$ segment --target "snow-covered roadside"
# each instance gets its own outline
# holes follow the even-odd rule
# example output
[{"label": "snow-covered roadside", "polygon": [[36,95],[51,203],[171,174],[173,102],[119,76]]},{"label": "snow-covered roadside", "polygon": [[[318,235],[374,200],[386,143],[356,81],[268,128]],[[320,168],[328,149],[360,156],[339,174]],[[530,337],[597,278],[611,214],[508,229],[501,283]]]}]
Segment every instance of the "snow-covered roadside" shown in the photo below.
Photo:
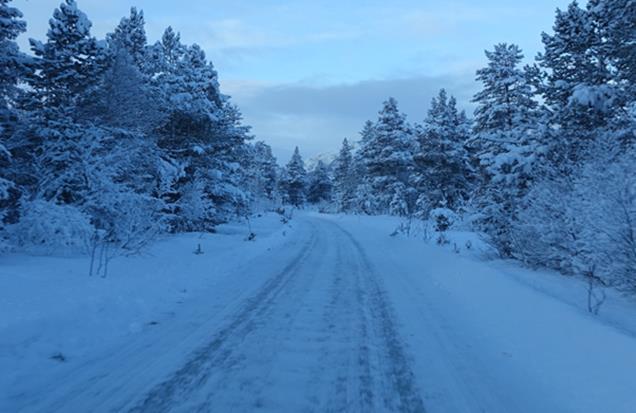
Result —
[{"label": "snow-covered roadside", "polygon": [[[111,262],[108,278],[88,277],[88,259],[84,257],[39,257],[16,255],[2,257],[0,268],[0,388],[0,407],[4,397],[11,397],[39,378],[44,382],[46,377],[69,369],[141,335],[146,334],[178,317],[198,300],[224,302],[224,297],[246,293],[259,285],[260,280],[250,279],[235,280],[227,279],[248,261],[294,240],[294,225],[283,225],[278,214],[266,214],[253,220],[252,229],[256,234],[256,241],[245,241],[249,228],[243,223],[222,225],[216,234],[185,234],[168,237],[156,243],[141,255],[116,258]],[[200,243],[203,254],[197,255],[193,253]]]},{"label": "snow-covered roadside", "polygon": [[393,218],[347,216],[336,216],[329,218],[351,233],[364,247],[377,272],[382,274],[384,285],[413,356],[413,369],[423,393],[428,411],[499,411],[505,406],[511,411],[590,412],[594,411],[633,412],[636,404],[632,374],[636,366],[636,340],[630,320],[636,319],[636,307],[626,298],[612,293],[599,316],[592,316],[586,311],[583,281],[572,278],[555,278],[554,274],[530,271],[510,262],[480,260],[471,253],[455,254],[452,249],[403,237],[388,237],[400,221]]},{"label": "snow-covered roadside", "polygon": [[[434,234],[428,234],[430,239],[424,242],[422,232],[414,225],[413,233],[410,238],[401,233],[396,239],[409,239],[445,253],[453,252],[452,256],[457,256],[490,268],[495,272],[509,277],[535,290],[571,306],[585,315],[589,316],[587,308],[587,281],[580,277],[565,276],[555,271],[544,269],[531,269],[514,260],[504,260],[495,258],[495,252],[481,240],[478,234],[465,231],[449,231],[446,236],[450,244],[443,246],[435,245]],[[592,317],[600,322],[605,323],[636,337],[636,298],[625,295],[612,288],[603,289],[607,297],[605,301],[600,308],[599,314]],[[366,227],[370,230],[391,234],[405,221],[401,218],[388,216],[376,217],[334,215],[332,219],[336,219],[340,223],[346,223],[355,222],[356,226]],[[459,251],[456,255],[455,248]]]}]

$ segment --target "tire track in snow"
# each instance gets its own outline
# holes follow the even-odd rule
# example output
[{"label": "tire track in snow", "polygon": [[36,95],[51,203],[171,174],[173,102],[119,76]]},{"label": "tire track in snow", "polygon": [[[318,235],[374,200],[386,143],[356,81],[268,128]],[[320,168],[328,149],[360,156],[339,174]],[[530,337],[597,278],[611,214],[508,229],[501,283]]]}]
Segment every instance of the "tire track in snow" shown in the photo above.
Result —
[{"label": "tire track in snow", "polygon": [[[313,385],[308,399],[313,405],[305,410],[309,412],[368,412],[375,411],[374,406],[367,328],[367,322],[363,309],[360,271],[351,258],[352,249],[347,240],[338,232],[331,231],[327,239],[334,245],[337,252],[332,271],[328,294],[329,299],[324,303],[324,310],[322,318],[323,342],[321,348],[317,367],[311,372],[309,382]],[[330,366],[329,370],[325,371],[325,366]]]},{"label": "tire track in snow", "polygon": [[312,231],[312,236],[293,260],[279,273],[268,281],[252,298],[248,299],[246,305],[232,318],[231,322],[219,331],[208,344],[196,351],[191,359],[168,379],[160,383],[148,392],[141,403],[129,410],[130,413],[154,413],[167,412],[185,402],[187,397],[205,384],[213,369],[224,368],[223,363],[230,359],[233,349],[228,347],[226,343],[232,343],[239,337],[243,337],[253,330],[253,323],[255,318],[272,304],[301,267],[303,262],[317,243],[316,231]]},{"label": "tire track in snow", "polygon": [[[273,348],[274,358],[259,365],[261,369],[256,376],[243,376],[242,370],[254,367],[249,340],[271,340],[276,333],[293,339],[287,342],[304,348],[316,334],[322,342],[311,368],[300,379],[308,385],[301,411],[356,411],[363,412],[380,411],[425,412],[402,341],[399,336],[392,311],[377,275],[360,244],[347,232],[336,224],[321,219],[317,228],[313,227],[309,241],[286,267],[263,286],[207,344],[194,353],[187,363],[166,380],[155,386],[130,413],[180,411],[212,411],[225,408],[240,411],[249,411],[250,400],[257,401],[269,391],[281,391],[280,383],[274,385],[266,379],[277,366],[277,356],[288,357],[282,348]],[[316,311],[322,313],[317,325],[301,330],[303,317],[295,321],[299,311]],[[325,264],[330,271],[321,274],[318,284],[309,284],[319,271],[315,265],[324,257],[334,258]],[[218,396],[238,385],[243,402]],[[320,289],[309,303],[303,301],[303,285]],[[263,405],[259,403],[251,404],[251,410],[271,409],[272,405]],[[335,257],[328,255],[327,245],[336,249]],[[280,315],[290,313],[290,320],[282,320]],[[203,402],[196,401],[204,394]]]},{"label": "tire track in snow", "polygon": [[[352,245],[363,272],[365,287],[358,291],[367,296],[367,301],[371,318],[369,326],[381,341],[383,356],[383,361],[387,361],[388,365],[383,366],[383,373],[387,381],[391,383],[393,392],[384,391],[384,408],[392,411],[409,412],[426,412],[425,407],[415,381],[415,377],[409,365],[409,360],[406,354],[405,347],[397,329],[392,309],[375,271],[363,248],[351,234],[337,224],[332,224],[344,235]],[[361,349],[361,358],[365,349]],[[394,400],[396,395],[398,400]]]}]

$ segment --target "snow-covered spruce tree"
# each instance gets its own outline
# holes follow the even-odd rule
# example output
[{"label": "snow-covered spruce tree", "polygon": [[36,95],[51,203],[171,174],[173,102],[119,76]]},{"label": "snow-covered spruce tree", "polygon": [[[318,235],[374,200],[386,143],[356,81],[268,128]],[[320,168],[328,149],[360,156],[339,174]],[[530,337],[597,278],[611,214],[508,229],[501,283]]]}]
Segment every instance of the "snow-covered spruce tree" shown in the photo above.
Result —
[{"label": "snow-covered spruce tree", "polygon": [[330,202],[332,199],[332,191],[333,185],[331,177],[330,177],[328,168],[322,160],[319,160],[314,169],[308,175],[307,197],[307,202],[314,204],[317,204],[323,202]]},{"label": "snow-covered spruce tree", "polygon": [[529,187],[538,149],[536,137],[537,107],[527,75],[519,66],[523,56],[517,45],[497,44],[493,51],[486,51],[488,66],[477,71],[477,78],[483,85],[483,89],[475,95],[473,101],[478,105],[475,110],[473,144],[477,149],[483,184],[477,196],[477,202],[480,213],[479,223],[501,253],[506,256],[511,254],[511,225],[515,221],[519,201]]},{"label": "snow-covered spruce tree", "polygon": [[357,179],[355,167],[352,152],[352,148],[346,137],[343,141],[338,157],[335,161],[334,176],[334,201],[338,212],[349,212],[355,209],[355,203]]},{"label": "snow-covered spruce tree", "polygon": [[418,132],[419,149],[415,156],[416,166],[416,172],[413,176],[413,184],[417,189],[419,194],[417,203],[418,215],[428,218],[430,210],[444,206],[457,212],[468,198],[470,187],[470,167],[465,146],[468,135],[468,122],[465,115],[457,110],[455,97],[447,97],[446,91],[442,89],[437,96],[432,99],[431,105],[424,123]]},{"label": "snow-covered spruce tree", "polygon": [[[399,211],[401,215],[409,210],[414,202],[409,183],[414,164],[413,158],[416,142],[413,130],[406,120],[405,115],[400,112],[397,106],[397,102],[394,98],[390,98],[384,103],[377,122],[373,128],[373,132],[361,149],[361,158],[365,172],[362,182],[371,188],[373,199],[369,200],[372,205],[371,213],[387,213]],[[399,204],[400,208],[391,207]],[[406,208],[401,207],[406,204]]]},{"label": "snow-covered spruce tree", "polygon": [[306,193],[307,178],[303,160],[300,154],[298,147],[296,147],[292,156],[285,168],[280,180],[281,191],[283,196],[283,202],[298,207],[302,206],[305,201]]}]

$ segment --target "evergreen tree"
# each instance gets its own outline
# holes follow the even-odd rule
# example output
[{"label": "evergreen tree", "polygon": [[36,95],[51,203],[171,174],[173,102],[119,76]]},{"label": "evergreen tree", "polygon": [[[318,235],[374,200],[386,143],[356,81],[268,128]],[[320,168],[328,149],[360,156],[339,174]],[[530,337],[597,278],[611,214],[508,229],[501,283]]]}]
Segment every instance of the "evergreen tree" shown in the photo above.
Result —
[{"label": "evergreen tree", "polygon": [[151,87],[147,80],[133,60],[127,49],[116,46],[109,51],[112,56],[108,61],[106,68],[96,83],[98,87],[93,89],[78,112],[83,120],[95,121],[102,125],[123,128],[140,132],[151,133],[164,122],[165,117],[161,108],[156,89]]},{"label": "evergreen tree", "polygon": [[307,201],[314,204],[331,201],[332,197],[332,189],[333,185],[329,173],[328,168],[322,160],[319,160],[314,170],[308,175]]},{"label": "evergreen tree", "polygon": [[374,139],[376,133],[375,128],[376,125],[371,121],[367,120],[364,125],[362,130],[359,132],[360,136],[360,139],[358,143],[358,149],[354,155],[354,164],[356,169],[357,175],[361,177],[367,174],[365,160],[371,156],[371,151],[373,147],[369,145]]},{"label": "evergreen tree", "polygon": [[486,51],[488,66],[477,71],[477,79],[483,83],[483,89],[475,95],[474,100],[477,105],[474,122],[475,143],[483,176],[483,186],[480,191],[478,203],[480,207],[482,228],[490,235],[501,252],[506,255],[511,253],[510,225],[515,218],[518,200],[525,192],[529,186],[537,150],[536,134],[537,104],[533,97],[527,74],[519,66],[523,56],[517,45],[498,44],[493,51]]},{"label": "evergreen tree", "polygon": [[49,20],[50,27],[47,33],[47,42],[43,43],[30,39],[32,50],[37,59],[37,75],[32,78],[30,84],[34,91],[34,106],[43,110],[55,111],[67,117],[72,116],[74,109],[78,107],[87,90],[92,86],[99,73],[100,49],[96,40],[90,33],[91,23],[86,16],[77,6],[75,0],[66,0],[54,11],[53,18]]},{"label": "evergreen tree", "polygon": [[249,197],[242,185],[246,178],[246,172],[249,161],[249,150],[247,142],[253,138],[250,132],[251,128],[243,124],[243,118],[240,109],[230,101],[228,96],[222,95],[222,105],[217,112],[217,118],[212,124],[211,136],[212,140],[207,147],[206,156],[198,167],[207,171],[211,185],[210,195],[215,204],[217,212],[217,222],[226,222],[234,214],[244,215],[247,211],[249,206]]},{"label": "evergreen tree", "polygon": [[634,116],[629,109],[634,99],[634,57],[633,52],[636,34],[633,2],[627,1],[591,0],[584,9],[573,3],[564,11],[557,10],[553,35],[543,34],[545,52],[538,57],[546,82],[540,89],[549,108],[548,126],[542,134],[548,150],[536,182],[525,197],[514,227],[515,255],[533,265],[550,267],[569,274],[584,273],[601,277],[607,283],[634,285],[632,274],[635,263],[633,241],[628,234],[633,232],[634,198],[633,166],[634,152]]},{"label": "evergreen tree", "polygon": [[413,155],[415,147],[415,139],[413,130],[406,121],[405,115],[399,112],[396,99],[391,98],[384,103],[377,122],[374,126],[367,142],[363,144],[361,156],[365,172],[364,183],[370,186],[373,192],[372,207],[373,213],[388,213],[396,194],[408,198],[402,200],[410,208],[409,202],[411,197],[411,192],[408,186],[413,168]]},{"label": "evergreen tree", "polygon": [[15,175],[12,169],[21,167],[13,162],[13,157],[11,153],[9,140],[15,132],[18,126],[18,115],[15,109],[16,102],[22,94],[21,90],[18,86],[31,72],[31,60],[20,51],[15,39],[26,30],[26,24],[22,19],[22,13],[16,8],[9,6],[10,0],[0,0],[0,224],[4,219],[6,215],[17,207],[18,189],[14,181]]},{"label": "evergreen tree", "polygon": [[283,193],[283,201],[297,207],[301,206],[305,201],[305,195],[307,179],[304,164],[298,148],[297,146],[289,162],[286,166],[283,174],[281,178],[281,189]]},{"label": "evergreen tree", "polygon": [[[242,125],[242,116],[238,108],[231,103],[228,98],[220,93],[217,73],[212,64],[207,61],[204,53],[198,45],[187,47],[180,43],[180,36],[169,27],[165,32],[160,43],[153,48],[161,51],[154,56],[160,60],[153,65],[156,72],[152,78],[160,94],[166,121],[159,129],[160,138],[158,144],[168,157],[174,160],[184,172],[165,197],[174,208],[175,230],[181,230],[204,226],[211,227],[246,209],[248,204],[248,194],[239,187],[248,180],[244,171],[249,163],[248,156],[249,150],[245,144],[249,138],[249,128]],[[193,213],[186,219],[179,218],[180,212],[185,209],[180,204],[194,197],[184,192],[195,191],[203,192],[210,210],[205,212],[199,220],[192,221]]]},{"label": "evergreen tree", "polygon": [[84,135],[84,128],[80,123],[81,105],[96,85],[95,79],[99,78],[102,68],[100,64],[102,55],[96,40],[90,33],[91,23],[83,12],[79,10],[74,0],[66,0],[54,12],[47,35],[46,44],[31,39],[32,50],[36,57],[37,72],[28,79],[32,89],[29,98],[24,100],[23,107],[31,112],[26,131],[20,135],[20,147],[16,149],[20,157],[20,162],[27,162],[33,169],[28,173],[37,178],[33,183],[34,187],[29,188],[36,196],[66,204],[82,202],[86,195],[86,177],[77,169],[82,163],[80,138]]},{"label": "evergreen tree", "polygon": [[614,78],[617,86],[624,92],[622,97],[632,101],[636,100],[636,83],[636,40],[636,9],[633,0],[591,0],[586,4],[602,40],[602,55],[607,57],[607,62],[613,69]]},{"label": "evergreen tree", "polygon": [[256,189],[255,190],[258,196],[263,196],[270,200],[274,200],[276,195],[276,189],[278,177],[276,159],[273,154],[270,146],[260,140],[259,142],[254,143],[252,159],[252,172],[255,182]]},{"label": "evergreen tree", "polygon": [[355,205],[357,179],[355,167],[353,161],[352,148],[345,137],[343,141],[338,157],[335,162],[334,179],[334,187],[336,209],[340,212],[349,212],[353,210]]},{"label": "evergreen tree", "polygon": [[26,24],[22,19],[22,13],[16,8],[9,6],[10,0],[0,0],[0,127],[4,133],[10,133],[15,127],[15,114],[13,110],[21,91],[18,85],[29,74],[31,59],[21,52],[15,40],[18,36],[26,30]]},{"label": "evergreen tree", "polygon": [[416,155],[417,172],[414,176],[414,184],[418,189],[418,211],[421,216],[428,217],[428,212],[432,209],[444,206],[457,212],[468,197],[470,173],[468,162],[468,156],[464,146],[467,139],[467,120],[464,113],[458,112],[456,105],[456,101],[454,97],[447,98],[446,90],[442,89],[437,97],[432,99],[431,106],[419,136],[419,151]]},{"label": "evergreen tree", "polygon": [[146,60],[147,41],[143,11],[139,11],[133,6],[130,11],[130,16],[122,18],[120,22],[113,32],[107,35],[107,39],[110,48],[117,50],[124,49],[138,68],[141,69],[145,66]]},{"label": "evergreen tree", "polygon": [[613,77],[605,87],[611,90],[610,97],[611,101],[609,107],[612,117],[612,122],[610,126],[610,133],[623,144],[630,145],[636,145],[636,40],[636,7],[632,0],[589,0],[587,7],[593,17],[602,40],[601,53],[605,62],[609,65]]}]

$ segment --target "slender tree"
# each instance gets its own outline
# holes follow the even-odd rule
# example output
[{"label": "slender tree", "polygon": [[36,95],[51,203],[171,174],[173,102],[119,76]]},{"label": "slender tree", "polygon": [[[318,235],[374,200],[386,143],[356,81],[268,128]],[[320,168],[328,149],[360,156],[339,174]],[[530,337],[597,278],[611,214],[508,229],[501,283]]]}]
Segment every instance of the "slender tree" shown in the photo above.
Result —
[{"label": "slender tree", "polygon": [[286,166],[282,177],[281,178],[281,184],[285,202],[294,206],[298,207],[302,206],[305,201],[307,180],[306,172],[303,161],[297,146],[289,162]]}]

